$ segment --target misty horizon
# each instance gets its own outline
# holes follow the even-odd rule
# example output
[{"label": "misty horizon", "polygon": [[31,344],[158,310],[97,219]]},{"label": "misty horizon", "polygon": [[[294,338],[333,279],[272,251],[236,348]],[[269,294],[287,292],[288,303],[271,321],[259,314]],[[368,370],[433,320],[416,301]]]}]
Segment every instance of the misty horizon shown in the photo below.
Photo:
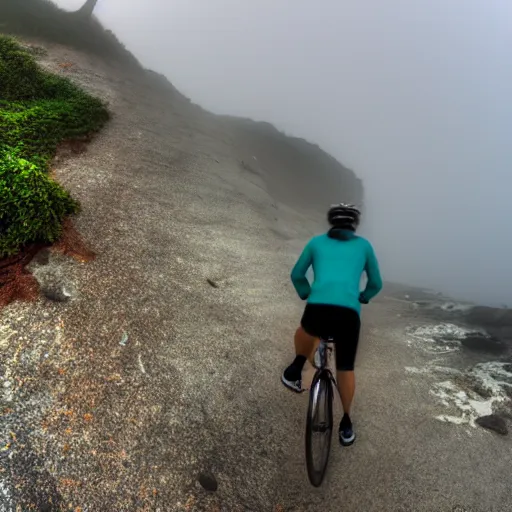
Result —
[{"label": "misty horizon", "polygon": [[[493,0],[484,6],[475,0],[425,3],[394,0],[383,5],[376,0],[338,2],[325,0],[313,4],[302,0],[263,1],[242,5],[232,0],[162,1],[100,0],[95,15],[116,34],[145,66],[165,75],[177,88],[195,102],[215,113],[242,116],[273,123],[278,129],[318,144],[364,180],[367,213],[362,231],[373,242],[386,280],[423,286],[477,302],[497,305],[512,303],[512,294],[506,280],[508,253],[512,248],[512,236],[506,223],[512,209],[507,197],[506,165],[512,154],[507,135],[512,127],[512,101],[508,98],[512,77],[506,54],[512,38],[508,25],[512,7],[503,1]],[[57,0],[58,5],[68,10],[80,7],[83,0]]]}]

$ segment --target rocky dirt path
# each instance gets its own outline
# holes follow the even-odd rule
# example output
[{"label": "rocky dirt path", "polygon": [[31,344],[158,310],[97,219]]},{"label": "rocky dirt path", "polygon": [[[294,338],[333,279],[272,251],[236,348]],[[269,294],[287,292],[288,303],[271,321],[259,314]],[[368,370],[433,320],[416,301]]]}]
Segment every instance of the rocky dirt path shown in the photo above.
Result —
[{"label": "rocky dirt path", "polygon": [[[288,281],[290,265],[317,223],[276,201],[265,183],[242,173],[233,153],[227,128],[212,117],[180,102],[168,104],[143,83],[67,49],[52,46],[44,65],[70,74],[89,89],[109,100],[115,118],[82,156],[59,163],[56,176],[80,198],[85,209],[76,225],[99,257],[87,265],[54,254],[34,267],[42,279],[57,280],[71,291],[71,299],[62,303],[42,299],[34,304],[13,304],[1,312],[0,336],[2,377],[0,510],[149,511],[304,511],[308,510],[397,511],[510,510],[510,443],[505,437],[466,425],[439,422],[435,417],[446,409],[431,392],[437,376],[406,370],[426,367],[433,357],[408,342],[407,327],[438,322],[420,315],[408,302],[384,297],[364,312],[365,331],[358,366],[359,389],[357,403],[358,443],[346,451],[335,447],[327,481],[319,491],[308,486],[303,455],[303,434],[306,397],[289,394],[279,383],[279,373],[292,354],[291,335],[302,308]],[[63,71],[58,63],[72,61],[74,66]]]}]

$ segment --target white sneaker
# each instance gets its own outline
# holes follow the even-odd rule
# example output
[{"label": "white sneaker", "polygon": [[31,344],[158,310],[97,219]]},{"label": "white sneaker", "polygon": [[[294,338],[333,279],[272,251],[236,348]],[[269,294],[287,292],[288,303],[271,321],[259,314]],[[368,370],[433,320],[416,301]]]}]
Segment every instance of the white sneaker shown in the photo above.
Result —
[{"label": "white sneaker", "polygon": [[284,374],[283,372],[281,379],[283,384],[289,389],[297,393],[301,393],[305,390],[302,387],[302,385],[301,380],[291,381],[285,378]]}]

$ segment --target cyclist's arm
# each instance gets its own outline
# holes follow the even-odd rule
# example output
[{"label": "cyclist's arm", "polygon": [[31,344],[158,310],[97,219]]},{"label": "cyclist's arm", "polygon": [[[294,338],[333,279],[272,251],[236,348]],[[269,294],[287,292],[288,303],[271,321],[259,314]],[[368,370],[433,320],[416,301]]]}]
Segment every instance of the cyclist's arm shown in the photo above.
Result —
[{"label": "cyclist's arm", "polygon": [[291,275],[291,279],[297,293],[302,300],[306,300],[309,296],[311,291],[311,287],[306,275],[307,272],[312,263],[312,256],[311,243],[308,243],[299,258],[292,270]]},{"label": "cyclist's arm", "polygon": [[373,248],[369,243],[365,269],[368,280],[365,289],[361,294],[360,301],[364,303],[368,303],[372,299],[381,291],[383,285],[378,262],[374,252]]}]

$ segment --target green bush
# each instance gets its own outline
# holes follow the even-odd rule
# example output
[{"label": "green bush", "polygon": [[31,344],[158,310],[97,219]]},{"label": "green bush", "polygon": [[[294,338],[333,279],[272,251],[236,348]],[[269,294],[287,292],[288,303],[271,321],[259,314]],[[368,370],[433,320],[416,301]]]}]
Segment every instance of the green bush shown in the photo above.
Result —
[{"label": "green bush", "polygon": [[66,100],[42,100],[25,104],[14,103],[0,111],[0,146],[7,145],[18,149],[24,158],[30,158],[33,154],[46,158],[50,158],[54,155],[57,145],[64,140],[76,138],[88,133],[96,131],[105,121],[104,109],[101,103],[95,104],[87,97],[72,97]]},{"label": "green bush", "polygon": [[58,146],[63,140],[79,138],[99,130],[110,117],[102,102],[84,92],[68,80],[49,73],[40,69],[32,56],[23,50],[21,46],[12,39],[0,36],[0,258],[14,254],[31,242],[53,243],[61,235],[61,223],[65,217],[78,211],[79,206],[62,187],[48,176],[48,168]]},{"label": "green bush", "polygon": [[38,96],[41,86],[42,77],[35,61],[28,53],[21,51],[21,49],[14,40],[4,37],[0,37],[0,98],[7,100],[22,99],[32,99]]},{"label": "green bush", "polygon": [[18,249],[29,242],[37,242],[50,243],[55,241],[60,237],[62,219],[66,216],[77,212],[79,208],[78,203],[70,197],[69,193],[47,175],[46,171],[39,166],[19,157],[15,152],[4,151],[0,151],[0,254],[6,256],[15,254]]}]

